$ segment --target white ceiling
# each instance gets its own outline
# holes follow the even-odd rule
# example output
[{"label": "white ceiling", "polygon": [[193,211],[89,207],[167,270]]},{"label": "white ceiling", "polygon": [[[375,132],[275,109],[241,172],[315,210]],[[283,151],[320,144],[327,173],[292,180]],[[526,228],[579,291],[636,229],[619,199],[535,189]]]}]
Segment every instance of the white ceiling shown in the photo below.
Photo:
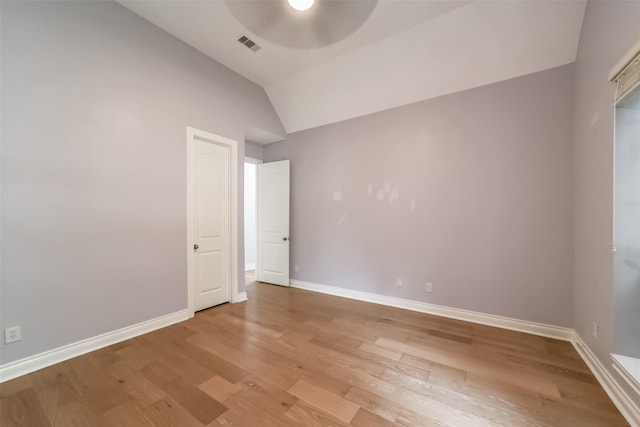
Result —
[{"label": "white ceiling", "polygon": [[[570,63],[575,60],[586,0],[568,1],[557,0],[481,1],[381,0],[367,21],[350,36],[330,46],[304,50],[274,44],[249,31],[231,14],[222,0],[199,1],[173,0],[152,1],[118,0],[121,4],[202,52],[263,87],[289,133],[368,114],[402,105],[507,79]],[[244,34],[262,46],[259,51],[253,52],[236,41]]]}]

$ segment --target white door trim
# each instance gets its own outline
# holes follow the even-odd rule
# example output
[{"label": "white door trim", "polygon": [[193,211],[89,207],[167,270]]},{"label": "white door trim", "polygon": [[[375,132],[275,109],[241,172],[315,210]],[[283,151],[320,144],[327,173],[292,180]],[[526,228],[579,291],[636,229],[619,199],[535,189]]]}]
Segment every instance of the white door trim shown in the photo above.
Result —
[{"label": "white door trim", "polygon": [[193,201],[192,186],[193,157],[194,143],[196,139],[211,141],[229,146],[230,150],[229,181],[230,185],[229,240],[229,258],[230,284],[229,295],[232,303],[239,302],[246,300],[246,296],[238,294],[238,142],[234,140],[191,127],[187,127],[187,246],[187,279],[188,311],[191,318],[195,314],[195,288],[193,269],[193,213],[192,207]]},{"label": "white door trim", "polygon": [[247,163],[256,164],[262,164],[263,162],[263,160],[258,159],[250,157],[245,157],[245,162]]},{"label": "white door trim", "polygon": [[[257,215],[257,190],[258,180],[257,165],[262,164],[263,160],[251,157],[244,157],[244,163],[248,163],[256,165],[255,182],[255,187],[256,191],[254,203],[254,207],[256,208],[255,222],[254,226],[256,231],[256,264],[251,268],[247,269],[246,263],[245,266],[245,271],[254,270],[254,272],[257,268],[257,224],[258,220]],[[246,256],[246,247],[245,249],[245,258]],[[246,188],[246,182],[245,184],[245,190]]]}]

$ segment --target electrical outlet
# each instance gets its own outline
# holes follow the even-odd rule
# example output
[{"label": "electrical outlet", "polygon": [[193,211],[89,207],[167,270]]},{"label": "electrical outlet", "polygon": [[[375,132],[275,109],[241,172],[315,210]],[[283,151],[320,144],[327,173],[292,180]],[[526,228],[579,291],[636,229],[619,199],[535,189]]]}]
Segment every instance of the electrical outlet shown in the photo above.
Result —
[{"label": "electrical outlet", "polygon": [[20,326],[13,326],[15,327],[6,328],[5,331],[5,344],[9,344],[20,340],[21,338]]},{"label": "electrical outlet", "polygon": [[298,265],[294,265],[294,270],[295,272],[299,272],[299,267]]},{"label": "electrical outlet", "polygon": [[425,288],[426,292],[428,293],[432,293],[433,291],[433,284],[429,282],[427,282]]},{"label": "electrical outlet", "polygon": [[594,321],[592,327],[593,338],[594,337],[596,340],[598,337],[598,326],[597,322]]},{"label": "electrical outlet", "polygon": [[400,279],[397,279],[396,285],[398,288],[402,287],[402,279],[398,278]]}]

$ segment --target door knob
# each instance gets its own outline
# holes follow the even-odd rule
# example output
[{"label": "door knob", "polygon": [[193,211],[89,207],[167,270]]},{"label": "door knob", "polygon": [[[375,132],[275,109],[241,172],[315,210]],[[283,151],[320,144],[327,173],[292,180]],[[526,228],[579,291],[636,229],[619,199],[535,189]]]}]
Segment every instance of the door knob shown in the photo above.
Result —
[{"label": "door knob", "polygon": [[194,244],[193,248],[195,249],[193,250],[198,250],[199,249],[199,245],[198,244]]},{"label": "door knob", "polygon": [[288,237],[283,237],[283,241],[288,241]]}]

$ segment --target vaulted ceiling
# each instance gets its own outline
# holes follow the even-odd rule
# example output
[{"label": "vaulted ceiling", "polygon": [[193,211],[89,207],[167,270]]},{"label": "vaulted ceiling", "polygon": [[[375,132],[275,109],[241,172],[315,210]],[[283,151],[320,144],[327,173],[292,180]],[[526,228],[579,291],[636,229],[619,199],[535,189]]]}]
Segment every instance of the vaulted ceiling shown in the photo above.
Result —
[{"label": "vaulted ceiling", "polygon": [[[183,0],[142,1],[118,0],[121,4],[207,55],[256,83],[263,86],[288,133],[348,119],[445,94],[452,93],[567,64],[575,61],[586,1],[537,0],[493,1],[369,0],[371,10],[360,12],[354,9],[342,14],[334,13],[334,28],[341,39],[334,42],[324,33],[314,39],[299,22],[288,22],[289,15],[267,15],[268,9],[261,9],[267,2],[282,9],[287,0],[261,0],[257,1],[229,0],[191,1]],[[304,15],[312,28],[331,28],[331,9],[318,7],[323,2],[349,2],[357,5],[357,0],[316,0],[317,4],[308,11],[289,16],[292,21]],[[253,51],[237,41],[243,34],[259,45],[261,49]],[[351,31],[342,31],[341,25],[350,26],[349,19],[354,20]],[[264,16],[275,16],[272,22]]]}]

